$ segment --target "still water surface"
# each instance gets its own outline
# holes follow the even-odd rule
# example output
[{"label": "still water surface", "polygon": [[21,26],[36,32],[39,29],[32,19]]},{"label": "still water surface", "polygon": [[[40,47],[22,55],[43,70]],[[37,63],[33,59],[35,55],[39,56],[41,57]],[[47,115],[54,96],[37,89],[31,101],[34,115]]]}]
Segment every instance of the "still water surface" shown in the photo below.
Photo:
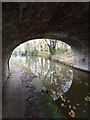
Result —
[{"label": "still water surface", "polygon": [[90,75],[90,73],[89,73],[82,71],[74,69],[70,67],[64,65],[60,63],[57,63],[51,60],[47,60],[43,58],[39,57],[32,57],[34,56],[26,57],[18,57],[20,56],[14,57],[12,55],[11,59],[18,60],[17,59],[21,62],[26,66],[31,69],[32,73],[37,77],[33,78],[33,79],[32,83],[34,84],[38,92],[41,92],[43,88],[44,89],[48,90],[48,93],[56,103],[57,105],[63,112],[67,117],[71,117],[84,118],[88,117],[88,104],[90,100],[90,94],[88,91],[88,87],[89,87],[88,83],[88,79]]}]

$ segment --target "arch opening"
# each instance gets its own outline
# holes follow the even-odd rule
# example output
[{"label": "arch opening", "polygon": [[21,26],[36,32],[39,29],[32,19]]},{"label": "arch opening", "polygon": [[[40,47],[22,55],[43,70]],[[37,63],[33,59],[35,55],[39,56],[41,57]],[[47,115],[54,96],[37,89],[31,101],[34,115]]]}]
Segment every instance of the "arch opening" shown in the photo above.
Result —
[{"label": "arch opening", "polygon": [[[74,54],[72,49],[71,46],[66,43],[59,40],[51,39],[34,39],[32,40],[28,40],[27,42],[23,43],[22,43],[15,48],[12,53],[14,56],[14,53],[19,54],[23,56],[23,55],[27,56],[25,55],[31,55],[29,56],[34,55],[36,54],[32,53],[36,50],[37,51],[36,55],[43,57],[48,58],[52,57],[53,58],[51,59],[56,58],[56,61],[59,62],[66,63],[67,66],[69,64],[71,67],[73,64],[73,56]],[[67,59],[65,62],[65,58],[67,57]],[[71,60],[69,59],[71,56]],[[59,57],[60,55],[60,59]]]},{"label": "arch opening", "polygon": [[73,70],[70,68],[65,67],[64,64],[72,66],[73,64],[73,52],[70,46],[64,42],[60,41],[61,40],[49,39],[34,39],[21,44],[17,47],[14,50],[11,55],[11,57],[9,61],[11,70],[13,69],[13,64],[15,64],[19,66],[25,66],[29,68],[31,72],[30,71],[31,76],[37,77],[37,79],[41,79],[38,81],[41,86],[35,83],[37,90],[40,90],[44,88],[42,87],[48,88],[48,90],[52,93],[53,99],[57,100],[56,99],[60,96],[58,95],[53,95],[54,92],[57,92],[57,94],[63,94],[67,92],[70,88],[73,80]]},{"label": "arch opening", "polygon": [[[5,85],[5,82],[9,73],[9,59],[12,52],[14,48],[18,46],[20,44],[28,40],[32,40],[34,38],[55,38],[64,42],[68,43],[72,48],[74,55],[74,67],[85,71],[89,71],[90,72],[88,59],[88,38],[87,36],[88,32],[87,27],[88,29],[88,21],[87,23],[88,17],[88,3],[69,3],[67,7],[67,3],[38,3],[38,6],[37,3],[4,3],[3,6],[3,38],[2,45],[3,51],[2,49],[3,55],[2,54],[3,60],[2,67],[3,77],[3,85]],[[74,69],[74,74],[73,78],[74,80],[72,85],[69,91],[67,92],[66,93],[70,103],[71,100],[72,102],[75,110],[75,107],[80,104],[79,108],[81,109],[76,110],[76,114],[73,114],[78,118],[83,118],[83,117],[87,118],[87,112],[88,114],[87,105],[87,101],[89,101],[89,96],[87,86],[88,88],[88,75],[90,75],[86,72],[80,71],[78,71]],[[68,117],[74,117],[71,112]],[[65,109],[70,107],[68,104]],[[66,106],[61,105],[62,108]],[[44,64],[44,60],[41,60],[43,63]],[[70,113],[68,110],[66,112]],[[30,84],[28,83],[27,87]],[[73,87],[74,88],[76,89],[74,91]],[[81,91],[83,91],[82,95]],[[83,109],[84,111],[81,110]]]}]

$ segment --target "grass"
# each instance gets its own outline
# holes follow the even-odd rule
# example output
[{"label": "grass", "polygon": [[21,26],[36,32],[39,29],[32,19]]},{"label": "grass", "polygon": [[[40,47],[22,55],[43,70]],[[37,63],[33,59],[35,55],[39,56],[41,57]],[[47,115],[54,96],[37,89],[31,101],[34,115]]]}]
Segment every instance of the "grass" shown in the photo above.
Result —
[{"label": "grass", "polygon": [[[33,76],[34,78],[35,76],[30,69],[31,68],[26,67],[23,63],[18,60],[11,60],[10,62],[11,66],[14,65],[15,65],[24,71],[26,75],[28,75],[32,80]],[[14,70],[12,69],[10,70],[11,74]]]},{"label": "grass", "polygon": [[41,103],[44,109],[44,110],[46,113],[49,119],[50,118],[65,118],[65,117],[56,104],[51,97],[47,94],[45,94],[39,93],[38,96]]},{"label": "grass", "polygon": [[23,65],[24,67],[23,63],[18,60],[10,60],[10,63],[11,65],[14,64],[18,66],[22,66]]}]

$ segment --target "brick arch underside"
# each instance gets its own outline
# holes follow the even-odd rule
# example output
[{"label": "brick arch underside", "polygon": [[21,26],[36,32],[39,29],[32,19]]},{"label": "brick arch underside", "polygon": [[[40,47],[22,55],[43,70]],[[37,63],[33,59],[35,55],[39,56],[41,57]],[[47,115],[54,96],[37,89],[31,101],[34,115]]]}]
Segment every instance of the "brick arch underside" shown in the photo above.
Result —
[{"label": "brick arch underside", "polygon": [[3,3],[2,6],[2,24],[3,32],[2,51],[2,58],[3,62],[2,69],[3,84],[5,83],[5,79],[6,80],[9,73],[8,70],[8,62],[11,54],[14,49],[20,44],[25,42],[29,40],[41,38],[55,39],[60,40],[70,45],[71,46],[74,53],[75,63],[75,67],[85,70],[89,71],[88,64],[89,64],[88,61],[88,35],[88,8],[89,4],[87,3],[35,3],[31,2],[33,3]]}]

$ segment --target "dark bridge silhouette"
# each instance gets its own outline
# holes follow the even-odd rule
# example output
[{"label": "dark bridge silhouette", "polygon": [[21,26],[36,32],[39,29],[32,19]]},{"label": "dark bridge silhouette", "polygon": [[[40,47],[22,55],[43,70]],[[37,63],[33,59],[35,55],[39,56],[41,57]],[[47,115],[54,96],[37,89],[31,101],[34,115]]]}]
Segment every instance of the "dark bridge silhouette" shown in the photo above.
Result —
[{"label": "dark bridge silhouette", "polygon": [[29,40],[40,38],[48,38],[57,39],[62,41],[65,42],[71,46],[74,53],[75,59],[74,58],[75,67],[77,67],[84,70],[90,71],[90,70],[88,67],[88,41],[88,11],[89,3],[42,3],[22,3],[16,2],[18,3],[14,3],[10,2],[12,3],[3,3],[2,6],[2,18],[3,24],[2,22],[3,32],[3,38],[2,45],[3,51],[2,49],[3,55],[3,67],[2,65],[3,73],[3,85],[8,75],[8,69],[9,65],[8,64],[10,56],[15,47],[16,47],[20,44]]}]

